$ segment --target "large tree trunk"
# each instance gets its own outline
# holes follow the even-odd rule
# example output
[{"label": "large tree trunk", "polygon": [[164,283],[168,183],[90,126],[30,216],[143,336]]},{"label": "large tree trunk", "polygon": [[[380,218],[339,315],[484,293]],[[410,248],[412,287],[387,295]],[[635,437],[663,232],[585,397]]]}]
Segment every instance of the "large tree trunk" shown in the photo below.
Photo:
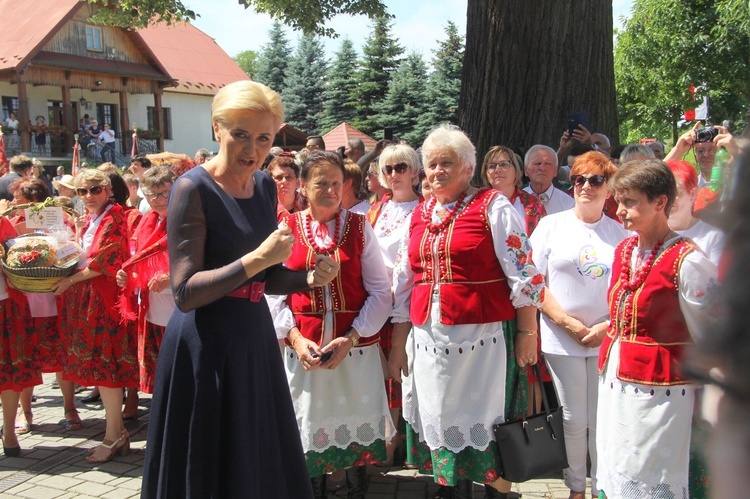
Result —
[{"label": "large tree trunk", "polygon": [[461,125],[475,143],[480,160],[491,146],[499,144],[526,149],[537,142],[557,149],[560,137],[567,126],[567,114],[586,110],[592,132],[602,132],[615,141],[618,136],[613,63],[613,35],[612,2],[604,0],[582,0],[570,1],[548,0],[468,0],[466,48],[459,111]]}]

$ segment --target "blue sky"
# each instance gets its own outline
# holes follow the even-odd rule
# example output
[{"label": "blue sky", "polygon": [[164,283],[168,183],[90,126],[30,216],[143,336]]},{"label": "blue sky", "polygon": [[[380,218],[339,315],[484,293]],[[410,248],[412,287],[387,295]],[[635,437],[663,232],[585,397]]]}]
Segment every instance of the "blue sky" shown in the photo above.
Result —
[{"label": "blue sky", "polygon": [[[444,39],[444,28],[447,20],[451,20],[456,23],[460,32],[465,33],[467,0],[384,0],[390,13],[395,15],[392,33],[408,51],[420,51],[427,60],[432,56],[432,50],[436,48],[436,41]],[[236,0],[185,0],[185,4],[202,16],[193,24],[210,36],[232,57],[244,50],[260,51],[268,41],[268,32],[272,21],[268,16],[255,13],[252,9],[245,9],[237,4]],[[338,16],[327,25],[336,30],[342,38],[347,37],[353,41],[356,49],[361,53],[360,49],[370,31],[369,21],[363,16]],[[613,18],[618,27],[620,16],[628,16],[633,0],[613,0]],[[328,56],[332,57],[340,45],[340,39],[324,39]],[[292,47],[296,46],[297,34],[289,30],[288,37]]]}]

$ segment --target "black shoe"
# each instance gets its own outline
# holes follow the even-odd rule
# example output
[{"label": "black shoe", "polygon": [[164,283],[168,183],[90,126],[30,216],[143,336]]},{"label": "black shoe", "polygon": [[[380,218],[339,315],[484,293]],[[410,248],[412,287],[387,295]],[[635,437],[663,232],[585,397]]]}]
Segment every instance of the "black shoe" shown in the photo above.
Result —
[{"label": "black shoe", "polygon": [[433,499],[452,499],[455,497],[454,492],[454,487],[441,485],[436,493],[433,497]]},{"label": "black shoe", "polygon": [[100,402],[101,399],[100,394],[96,393],[91,393],[85,397],[81,398],[81,402],[87,404],[94,404]]},{"label": "black shoe", "polygon": [[504,493],[500,492],[496,489],[486,484],[484,485],[485,491],[485,497],[488,499],[508,499],[509,495],[508,493]]},{"label": "black shoe", "polygon": [[2,446],[4,455],[8,457],[19,457],[21,453],[21,447],[19,446],[11,448],[6,448],[3,437],[3,430],[4,429],[0,428],[0,441],[2,441]]},{"label": "black shoe", "polygon": [[465,479],[459,479],[453,491],[455,499],[474,499],[473,481]]},{"label": "black shoe", "polygon": [[347,490],[347,499],[364,499],[367,488],[367,483],[366,466],[357,466],[345,470]]},{"label": "black shoe", "polygon": [[319,477],[311,478],[312,487],[313,491],[313,495],[315,499],[327,499],[327,480],[325,474]]}]

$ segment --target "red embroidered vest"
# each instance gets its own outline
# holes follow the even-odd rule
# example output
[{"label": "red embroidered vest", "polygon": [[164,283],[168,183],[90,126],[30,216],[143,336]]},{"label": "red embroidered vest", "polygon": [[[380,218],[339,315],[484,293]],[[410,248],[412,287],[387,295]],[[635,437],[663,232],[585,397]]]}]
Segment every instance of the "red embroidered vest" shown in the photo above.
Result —
[{"label": "red embroidered vest", "polygon": [[652,268],[641,287],[633,291],[633,309],[629,320],[623,320],[625,304],[628,297],[620,278],[622,266],[631,264],[623,260],[627,238],[617,246],[611,274],[619,278],[610,285],[608,297],[610,312],[610,326],[601,346],[598,364],[600,372],[604,371],[615,336],[620,335],[620,356],[617,376],[620,380],[650,385],[665,385],[686,384],[687,380],[680,371],[684,347],[692,342],[685,319],[680,310],[677,280],[681,264],[686,255],[695,249],[694,244],[687,239],[679,239],[666,248],[655,260]]},{"label": "red embroidered vest", "polygon": [[[340,263],[340,271],[335,279],[328,285],[332,305],[334,338],[344,336],[350,329],[354,320],[358,315],[368,295],[363,283],[360,256],[364,249],[364,232],[365,216],[347,212],[342,225],[342,234],[338,246],[330,256]],[[327,307],[323,287],[318,287],[311,290],[289,295],[286,301],[294,315],[296,324],[303,336],[322,346],[325,313],[329,311]],[[286,221],[296,240],[290,258],[285,262],[289,269],[310,271],[314,268],[315,252],[306,236],[301,212],[286,216]],[[379,336],[375,335],[361,339],[358,347],[368,346],[377,343]]]},{"label": "red embroidered vest", "polygon": [[466,324],[479,324],[503,321],[514,318],[516,313],[510,299],[510,292],[505,275],[495,255],[491,231],[487,216],[487,207],[499,192],[481,188],[444,230],[434,234],[427,229],[431,214],[425,213],[425,203],[418,205],[413,212],[410,225],[409,264],[415,275],[414,285],[411,297],[410,314],[412,322],[418,325],[424,324],[429,316],[433,293],[439,285],[441,323],[449,325]]}]

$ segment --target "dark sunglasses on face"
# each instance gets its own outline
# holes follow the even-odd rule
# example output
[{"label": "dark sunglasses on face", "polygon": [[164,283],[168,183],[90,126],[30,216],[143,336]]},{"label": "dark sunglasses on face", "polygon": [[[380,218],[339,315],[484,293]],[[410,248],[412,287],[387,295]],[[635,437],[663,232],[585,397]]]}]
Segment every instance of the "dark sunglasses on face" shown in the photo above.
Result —
[{"label": "dark sunglasses on face", "polygon": [[606,177],[602,175],[594,175],[587,177],[580,175],[573,175],[570,177],[571,183],[579,187],[583,187],[587,181],[591,187],[598,188],[602,186],[606,181]]},{"label": "dark sunglasses on face", "polygon": [[405,163],[399,163],[395,165],[386,165],[384,166],[386,174],[391,176],[394,170],[397,173],[401,174],[405,172],[409,169],[409,166]]},{"label": "dark sunglasses on face", "polygon": [[80,188],[76,188],[76,192],[79,197],[84,197],[91,192],[91,195],[99,195],[104,189],[104,187],[100,185],[94,185],[90,189]]}]

